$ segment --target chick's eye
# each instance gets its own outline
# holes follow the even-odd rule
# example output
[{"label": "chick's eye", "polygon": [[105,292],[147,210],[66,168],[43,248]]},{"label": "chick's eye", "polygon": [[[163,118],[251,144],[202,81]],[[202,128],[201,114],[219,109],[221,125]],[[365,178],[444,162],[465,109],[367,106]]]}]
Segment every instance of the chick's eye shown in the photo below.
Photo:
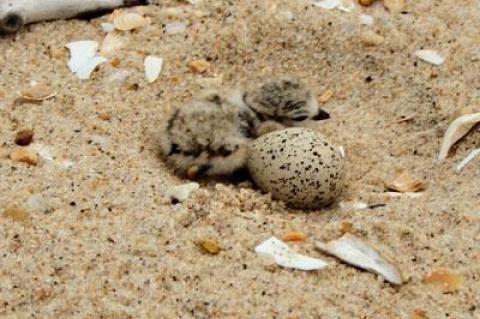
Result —
[{"label": "chick's eye", "polygon": [[307,119],[309,117],[307,116],[302,116],[298,117],[292,118],[292,120],[297,121],[303,121]]}]

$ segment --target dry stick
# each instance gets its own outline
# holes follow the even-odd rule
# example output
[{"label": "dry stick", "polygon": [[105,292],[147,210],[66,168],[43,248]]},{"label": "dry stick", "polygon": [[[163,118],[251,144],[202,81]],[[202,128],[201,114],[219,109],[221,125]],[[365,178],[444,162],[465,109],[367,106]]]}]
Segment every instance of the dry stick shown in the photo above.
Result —
[{"label": "dry stick", "polygon": [[42,21],[71,18],[97,14],[109,11],[119,7],[123,7],[149,4],[150,0],[0,0],[0,32],[11,33],[17,32],[23,25]]}]

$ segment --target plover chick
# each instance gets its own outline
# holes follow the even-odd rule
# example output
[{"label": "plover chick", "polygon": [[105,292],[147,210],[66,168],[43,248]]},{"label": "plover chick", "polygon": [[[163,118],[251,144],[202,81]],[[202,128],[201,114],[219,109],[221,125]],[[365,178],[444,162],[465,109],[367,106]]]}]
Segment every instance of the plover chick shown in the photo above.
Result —
[{"label": "plover chick", "polygon": [[179,173],[191,178],[216,175],[230,175],[246,165],[247,145],[255,136],[256,118],[253,112],[240,102],[239,93],[213,91],[210,91],[186,103],[177,109],[168,120],[163,130],[160,144],[161,150],[166,160]]},{"label": "plover chick", "polygon": [[243,99],[245,103],[256,115],[263,124],[259,129],[259,136],[270,131],[295,126],[302,126],[302,122],[309,120],[324,120],[330,117],[328,113],[319,107],[318,102],[308,86],[298,79],[289,77],[281,77],[268,80],[258,85],[248,89],[244,92]]}]

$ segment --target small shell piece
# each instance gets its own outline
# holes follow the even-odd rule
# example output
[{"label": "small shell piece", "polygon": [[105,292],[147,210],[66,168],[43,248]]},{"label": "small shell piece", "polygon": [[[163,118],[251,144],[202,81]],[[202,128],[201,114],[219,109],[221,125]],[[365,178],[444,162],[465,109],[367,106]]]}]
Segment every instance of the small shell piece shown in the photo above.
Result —
[{"label": "small shell piece", "polygon": [[162,69],[162,67],[163,59],[158,57],[152,56],[147,56],[145,59],[144,63],[145,71],[145,75],[148,82],[151,83],[155,82],[159,75]]},{"label": "small shell piece", "polygon": [[171,22],[173,23],[168,23],[166,26],[166,32],[170,34],[174,34],[183,32],[186,30],[186,26],[185,23],[181,22]]},{"label": "small shell piece", "polygon": [[465,166],[477,156],[480,155],[480,148],[474,150],[457,165],[455,169],[456,172],[459,173],[462,171]]},{"label": "small shell piece", "polygon": [[40,83],[38,83],[28,88],[18,92],[18,96],[25,101],[35,102],[39,102],[52,98],[57,94],[55,90],[53,88],[48,85]]},{"label": "small shell piece", "polygon": [[407,171],[403,171],[397,175],[395,179],[391,181],[385,183],[385,186],[390,190],[403,193],[412,192],[419,192],[424,190],[425,188],[424,184],[421,182],[412,178]]},{"label": "small shell piece", "polygon": [[438,160],[440,161],[444,160],[447,156],[450,149],[456,142],[470,131],[480,120],[480,113],[474,113],[465,115],[464,115],[456,119],[450,124],[445,133],[439,155]]},{"label": "small shell piece", "polygon": [[436,287],[444,293],[448,293],[456,291],[460,286],[463,282],[463,277],[459,275],[446,270],[442,270],[440,271],[435,271],[428,275],[423,279],[423,283],[432,285]]},{"label": "small shell piece", "polygon": [[36,153],[29,148],[25,148],[21,147],[14,150],[10,155],[10,159],[13,161],[18,162],[22,162],[31,165],[36,165],[38,162],[38,157]]},{"label": "small shell piece", "polygon": [[444,58],[439,55],[437,51],[431,50],[419,50],[415,51],[415,56],[424,61],[434,65],[439,65],[443,63],[444,62]]},{"label": "small shell piece", "polygon": [[148,24],[148,19],[137,13],[126,12],[128,13],[123,13],[118,15],[114,18],[113,23],[116,29],[122,31],[127,31],[143,27]]},{"label": "small shell piece", "polygon": [[95,41],[86,40],[84,41],[80,41],[68,43],[66,46],[70,51],[70,59],[68,63],[68,66],[72,72],[76,74],[79,79],[88,79],[97,66],[107,61],[106,59],[100,56],[96,56],[96,52],[98,48],[99,44]]},{"label": "small shell piece", "polygon": [[203,239],[198,242],[198,246],[205,252],[214,255],[218,254],[222,249],[221,245],[216,241],[211,239]]},{"label": "small shell piece", "polygon": [[195,182],[190,182],[192,183],[188,183],[172,187],[172,188],[167,191],[166,195],[173,200],[178,200],[176,201],[182,202],[189,198],[192,193],[200,188],[199,184]]},{"label": "small shell piece", "polygon": [[76,73],[76,74],[79,79],[84,80],[89,79],[92,72],[101,64],[107,61],[107,59],[103,57],[100,56],[96,56],[86,62]]},{"label": "small shell piece", "polygon": [[338,239],[327,243],[317,242],[315,247],[324,252],[333,255],[345,262],[363,269],[371,271],[380,275],[385,278],[388,282],[399,285],[402,284],[403,280],[399,270],[392,264],[386,261],[380,254],[357,237],[351,234],[347,233]]},{"label": "small shell piece", "polygon": [[75,73],[92,58],[96,55],[97,50],[99,46],[98,42],[89,40],[82,40],[84,41],[69,42],[66,46],[70,51],[70,59],[67,65],[70,68],[71,72]]},{"label": "small shell piece", "polygon": [[306,237],[304,233],[297,231],[293,231],[285,234],[282,239],[285,241],[304,241]]},{"label": "small shell piece", "polygon": [[313,258],[295,253],[291,251],[289,247],[283,242],[279,240],[275,237],[272,237],[267,240],[263,242],[255,248],[255,252],[258,254],[270,257],[274,259],[276,264],[286,268],[292,268],[302,270],[316,270],[325,268],[328,264],[322,260],[317,258]]}]

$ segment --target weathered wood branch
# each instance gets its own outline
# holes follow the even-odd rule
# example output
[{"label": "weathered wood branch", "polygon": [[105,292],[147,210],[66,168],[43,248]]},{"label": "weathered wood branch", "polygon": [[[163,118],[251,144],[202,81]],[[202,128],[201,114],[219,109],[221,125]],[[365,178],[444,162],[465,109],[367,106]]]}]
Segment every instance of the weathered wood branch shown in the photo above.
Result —
[{"label": "weathered wood branch", "polygon": [[13,33],[19,30],[23,25],[43,21],[80,17],[86,17],[98,15],[105,13],[119,7],[123,7],[149,4],[150,0],[0,0],[0,32],[9,33]]}]

